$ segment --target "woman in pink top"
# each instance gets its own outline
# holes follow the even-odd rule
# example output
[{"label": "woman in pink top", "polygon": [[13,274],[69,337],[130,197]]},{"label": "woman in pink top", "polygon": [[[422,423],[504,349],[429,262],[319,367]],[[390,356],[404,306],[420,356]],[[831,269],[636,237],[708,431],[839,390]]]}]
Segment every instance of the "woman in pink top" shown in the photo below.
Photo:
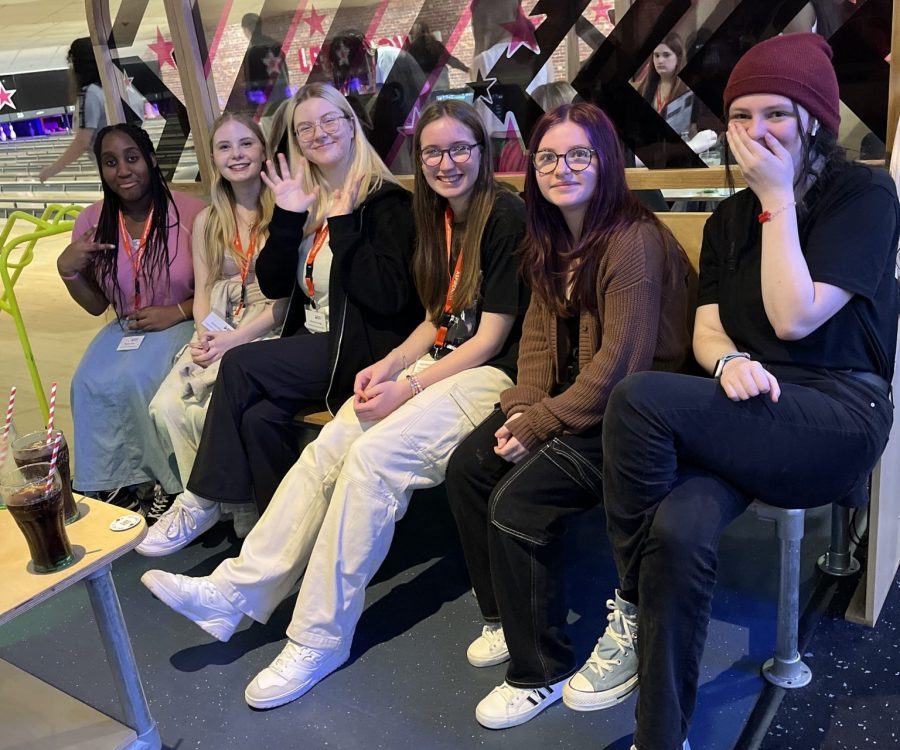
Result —
[{"label": "woman in pink top", "polygon": [[[75,425],[74,446],[75,476],[72,484],[83,493],[105,493],[157,481],[167,494],[179,491],[179,477],[149,418],[148,404],[171,366],[174,356],[190,340],[194,288],[191,249],[192,223],[205,203],[188,195],[170,192],[160,171],[150,139],[141,128],[123,123],[102,128],[94,142],[94,151],[101,174],[104,200],[85,209],[76,221],[72,241],[57,260],[58,271],[73,299],[91,314],[99,316],[112,307],[116,317],[95,336],[79,364],[72,381],[71,400]],[[134,492],[118,492],[116,502],[134,507]]]}]

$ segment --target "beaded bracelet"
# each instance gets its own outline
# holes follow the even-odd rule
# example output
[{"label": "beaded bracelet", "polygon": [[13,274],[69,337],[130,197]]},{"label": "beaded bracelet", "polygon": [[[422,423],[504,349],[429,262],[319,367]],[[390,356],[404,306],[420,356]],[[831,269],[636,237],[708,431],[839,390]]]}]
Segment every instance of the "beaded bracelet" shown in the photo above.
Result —
[{"label": "beaded bracelet", "polygon": [[408,381],[414,396],[419,394],[424,390],[418,378],[414,375],[407,375],[406,377]]},{"label": "beaded bracelet", "polygon": [[761,224],[767,223],[788,209],[797,205],[792,201],[772,212],[764,210],[758,216],[758,222]]}]

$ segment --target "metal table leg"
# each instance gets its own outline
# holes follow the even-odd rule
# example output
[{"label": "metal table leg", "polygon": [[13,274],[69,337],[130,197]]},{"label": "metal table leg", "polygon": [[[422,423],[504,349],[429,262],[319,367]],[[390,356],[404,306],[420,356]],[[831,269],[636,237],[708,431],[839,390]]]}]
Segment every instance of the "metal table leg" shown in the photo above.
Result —
[{"label": "metal table leg", "polygon": [[140,679],[119,601],[112,577],[110,565],[106,565],[85,580],[88,592],[103,643],[111,666],[114,683],[125,714],[125,723],[136,731],[137,737],[130,750],[161,750],[161,741],[156,722],[152,719]]}]

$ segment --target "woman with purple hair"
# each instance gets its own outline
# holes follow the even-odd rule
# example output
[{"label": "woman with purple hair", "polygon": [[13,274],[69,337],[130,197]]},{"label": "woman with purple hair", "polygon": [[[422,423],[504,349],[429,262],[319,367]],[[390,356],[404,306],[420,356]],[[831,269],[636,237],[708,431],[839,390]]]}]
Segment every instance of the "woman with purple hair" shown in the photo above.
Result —
[{"label": "woman with purple hair", "polygon": [[567,679],[577,671],[576,657],[565,631],[567,608],[563,597],[562,536],[566,523],[601,502],[601,423],[612,387],[629,373],[651,369],[676,370],[682,363],[688,346],[687,257],[669,233],[626,187],[622,150],[612,123],[594,104],[578,103],[559,107],[545,114],[535,126],[530,143],[532,166],[526,173],[527,232],[523,247],[523,266],[532,287],[532,299],[523,326],[516,384],[502,393],[499,407],[456,450],[447,469],[447,492],[457,521],[472,582],[486,625],[466,654],[472,666],[484,667],[510,660],[505,681],[478,704],[475,718],[486,727],[500,729],[524,723],[558,700]]}]

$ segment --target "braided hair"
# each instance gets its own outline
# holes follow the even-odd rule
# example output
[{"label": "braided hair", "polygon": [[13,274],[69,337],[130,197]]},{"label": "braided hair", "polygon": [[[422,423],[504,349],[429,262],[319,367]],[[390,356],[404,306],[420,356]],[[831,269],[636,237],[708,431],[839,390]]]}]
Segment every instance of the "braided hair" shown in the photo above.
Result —
[{"label": "braided hair", "polygon": [[110,243],[116,248],[96,253],[95,265],[97,281],[101,288],[113,287],[115,299],[111,301],[119,319],[124,306],[124,296],[118,282],[119,214],[122,209],[121,199],[102,178],[101,152],[104,138],[112,132],[118,131],[132,140],[140,151],[148,167],[150,179],[151,204],[153,213],[141,270],[141,276],[151,293],[148,298],[152,297],[152,279],[164,271],[167,287],[170,281],[169,267],[174,258],[170,253],[167,241],[169,227],[169,206],[174,209],[175,217],[174,224],[180,233],[180,216],[170,190],[157,163],[154,148],[148,134],[140,127],[127,123],[118,123],[99,129],[93,144],[93,150],[101,175],[103,200],[94,240],[99,243]]}]

